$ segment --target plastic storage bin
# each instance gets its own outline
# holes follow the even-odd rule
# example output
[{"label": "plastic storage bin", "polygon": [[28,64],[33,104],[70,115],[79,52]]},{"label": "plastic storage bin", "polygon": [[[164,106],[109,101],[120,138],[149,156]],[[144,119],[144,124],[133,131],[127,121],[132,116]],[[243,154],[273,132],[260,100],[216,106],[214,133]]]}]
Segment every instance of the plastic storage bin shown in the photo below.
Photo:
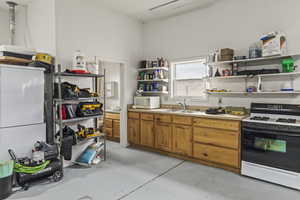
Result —
[{"label": "plastic storage bin", "polygon": [[7,198],[12,192],[12,182],[13,178],[12,178],[14,162],[13,161],[9,161],[3,162],[0,161],[0,200]]}]

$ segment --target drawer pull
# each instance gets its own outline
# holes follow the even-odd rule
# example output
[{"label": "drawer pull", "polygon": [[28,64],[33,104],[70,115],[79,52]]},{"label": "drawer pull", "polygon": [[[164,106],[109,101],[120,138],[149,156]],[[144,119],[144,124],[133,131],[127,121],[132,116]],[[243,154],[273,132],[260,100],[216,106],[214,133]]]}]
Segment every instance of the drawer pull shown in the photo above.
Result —
[{"label": "drawer pull", "polygon": [[203,153],[204,156],[207,157],[208,157],[208,154],[207,153]]}]

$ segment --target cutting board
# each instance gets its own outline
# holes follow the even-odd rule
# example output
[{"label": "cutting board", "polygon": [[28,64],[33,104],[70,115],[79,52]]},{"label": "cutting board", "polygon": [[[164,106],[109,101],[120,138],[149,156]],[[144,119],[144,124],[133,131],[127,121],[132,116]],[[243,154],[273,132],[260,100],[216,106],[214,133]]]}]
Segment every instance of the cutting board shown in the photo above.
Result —
[{"label": "cutting board", "polygon": [[18,58],[6,56],[0,56],[0,64],[19,64],[24,65],[29,63],[33,61],[32,60],[22,59],[23,58]]}]

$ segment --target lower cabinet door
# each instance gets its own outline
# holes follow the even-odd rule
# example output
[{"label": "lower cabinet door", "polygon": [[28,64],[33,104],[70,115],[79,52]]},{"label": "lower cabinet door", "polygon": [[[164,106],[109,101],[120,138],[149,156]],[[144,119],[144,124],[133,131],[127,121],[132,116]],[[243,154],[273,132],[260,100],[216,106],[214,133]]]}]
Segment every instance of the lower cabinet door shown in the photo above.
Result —
[{"label": "lower cabinet door", "polygon": [[173,152],[176,153],[187,156],[192,156],[192,128],[191,126],[177,125],[173,125],[173,137],[172,142],[173,148]]},{"label": "lower cabinet door", "polygon": [[233,167],[238,168],[239,168],[239,156],[238,151],[235,150],[218,147],[198,143],[194,143],[194,157],[203,160],[211,161],[212,162],[222,164]]},{"label": "lower cabinet door", "polygon": [[141,145],[149,147],[154,147],[154,122],[152,121],[141,120],[141,128],[140,141]]},{"label": "lower cabinet door", "polygon": [[113,137],[116,138],[120,138],[120,121],[118,120],[113,120]]},{"label": "lower cabinet door", "polygon": [[105,132],[107,136],[107,137],[112,138],[113,136],[112,132],[112,128],[106,128],[105,126]]},{"label": "lower cabinet door", "polygon": [[140,144],[140,123],[139,119],[128,119],[128,138],[129,142],[130,142],[134,144]]},{"label": "lower cabinet door", "polygon": [[170,152],[172,151],[172,126],[171,124],[163,123],[158,122],[155,127],[155,134],[156,144],[155,144],[157,149]]}]

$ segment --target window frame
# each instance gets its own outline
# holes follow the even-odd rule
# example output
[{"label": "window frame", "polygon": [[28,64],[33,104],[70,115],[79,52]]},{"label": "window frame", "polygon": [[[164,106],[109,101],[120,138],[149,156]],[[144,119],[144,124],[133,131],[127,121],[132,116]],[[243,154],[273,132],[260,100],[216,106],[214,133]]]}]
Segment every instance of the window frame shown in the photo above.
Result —
[{"label": "window frame", "polygon": [[207,95],[205,94],[204,94],[200,96],[175,96],[175,82],[178,81],[187,81],[192,80],[190,81],[196,80],[203,81],[204,87],[206,90],[207,88],[207,82],[205,78],[208,77],[208,66],[206,66],[206,70],[205,75],[203,78],[199,78],[183,79],[176,79],[176,65],[178,64],[182,64],[200,62],[207,63],[207,57],[203,57],[205,56],[202,57],[187,59],[179,61],[171,61],[170,64],[170,83],[169,87],[170,89],[170,93],[169,97],[172,99],[195,99],[202,100],[207,99]]}]

